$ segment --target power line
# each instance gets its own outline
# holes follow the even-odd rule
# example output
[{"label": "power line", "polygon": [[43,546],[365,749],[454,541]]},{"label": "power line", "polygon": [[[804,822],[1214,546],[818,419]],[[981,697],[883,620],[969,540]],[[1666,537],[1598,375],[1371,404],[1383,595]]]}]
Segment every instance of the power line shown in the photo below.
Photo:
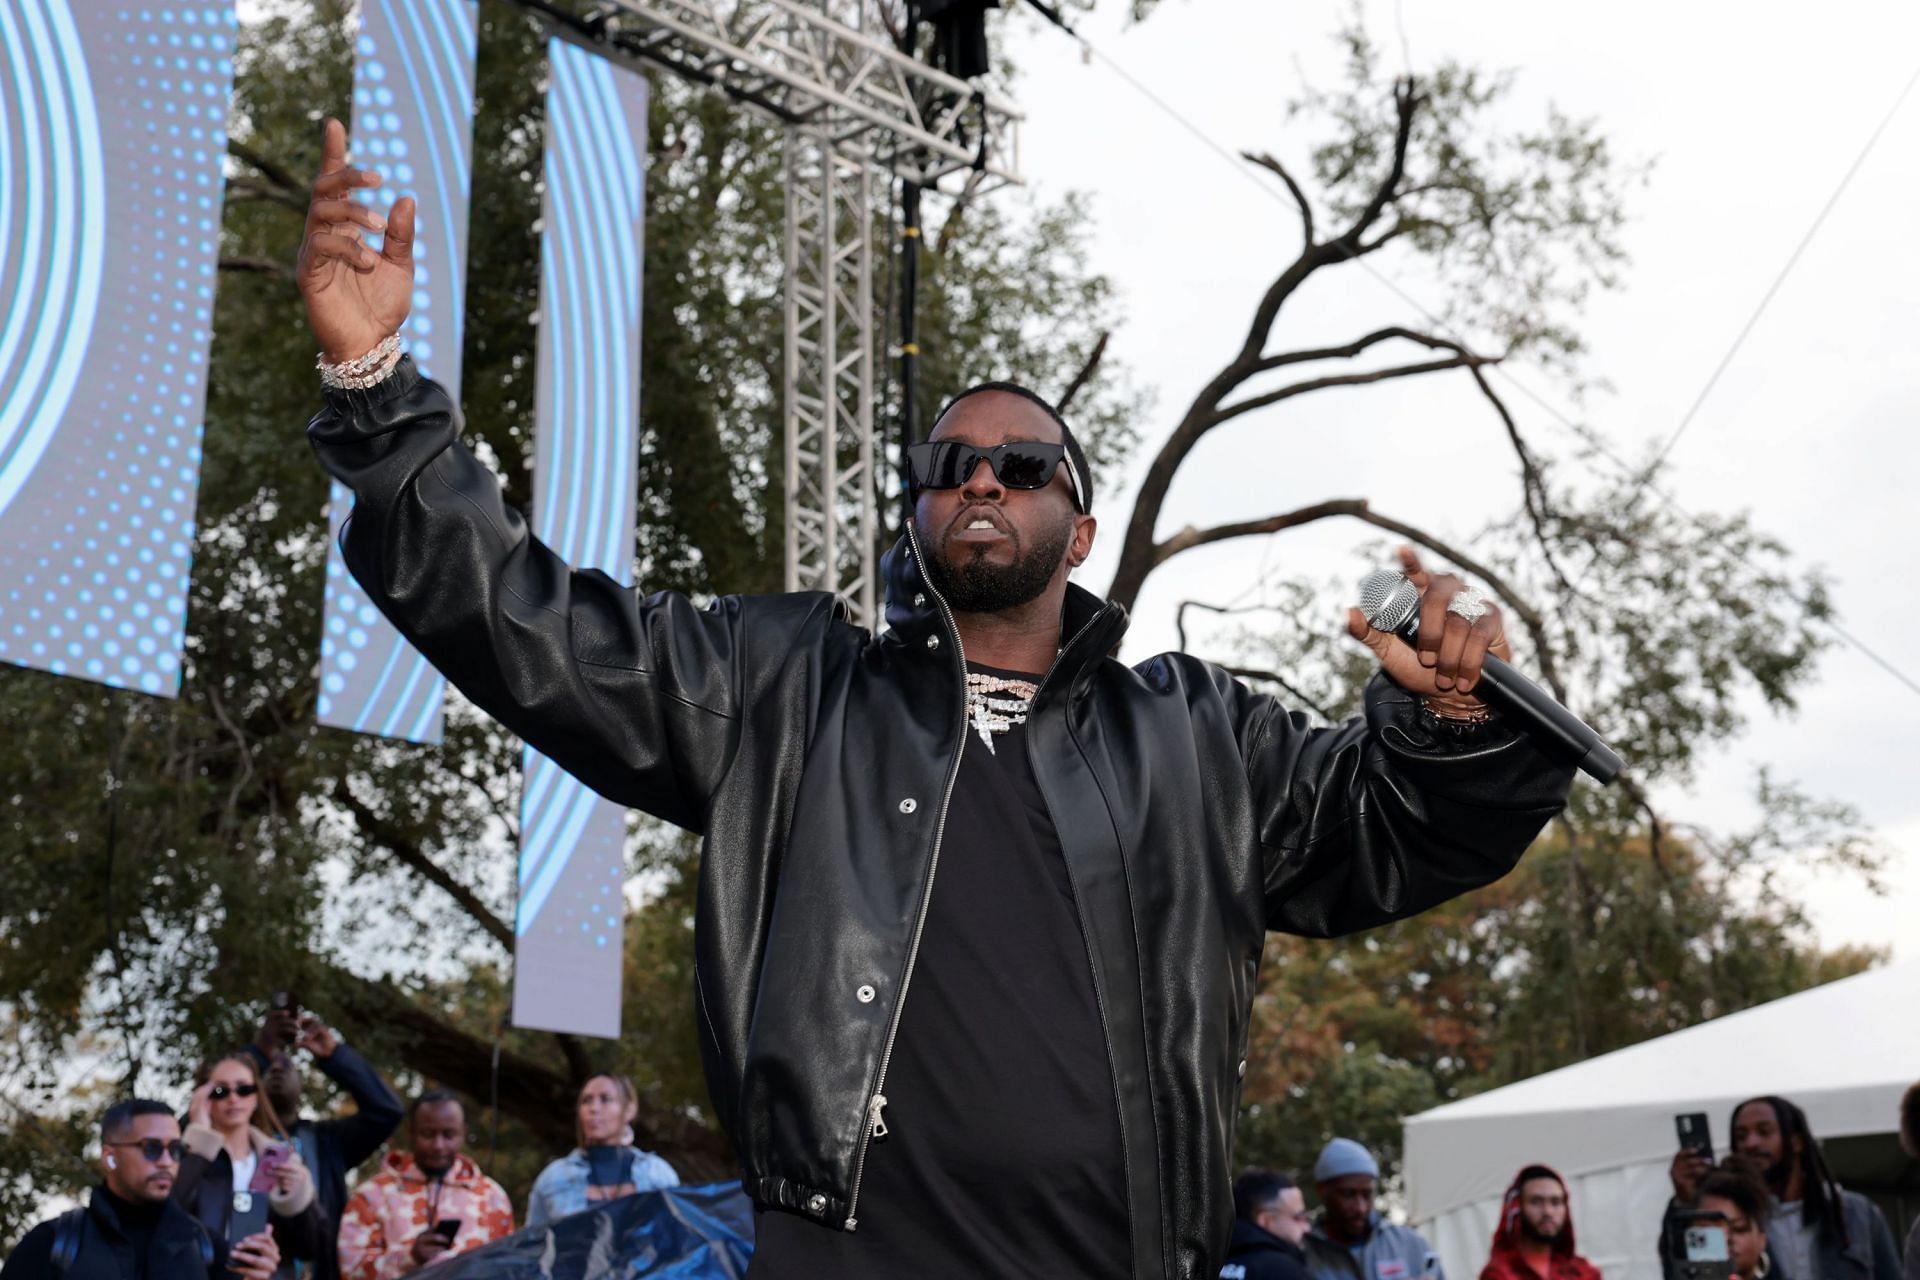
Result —
[{"label": "power line", "polygon": [[[1689,422],[1777,289],[1914,86],[1920,79],[1920,71],[1915,72],[1854,162],[1766,296],[1669,441],[1648,466],[1638,468],[1619,456],[1593,430],[1580,426],[1500,363],[1489,366],[1493,374],[1535,405],[1660,500],[1665,507],[1704,531],[1708,524],[1652,482],[1653,474]],[[1097,59],[1268,198],[1285,206],[1286,200],[1233,154],[1166,100],[1082,36],[1049,5],[1026,1],[1079,45],[1090,58]],[[1819,619],[1839,639],[1919,696],[1920,683],[1831,617]],[[1371,263],[1360,257],[1356,264],[1445,335],[1464,343],[1463,335]],[[1758,577],[1762,571],[1735,551],[1733,558]]]},{"label": "power line", "polygon": [[1920,78],[1920,68],[1916,68],[1915,74],[1908,80],[1789,257],[1671,435],[1655,456],[1651,466],[1657,466],[1664,461],[1691,424],[1703,404],[1843,194],[1868,157]]}]

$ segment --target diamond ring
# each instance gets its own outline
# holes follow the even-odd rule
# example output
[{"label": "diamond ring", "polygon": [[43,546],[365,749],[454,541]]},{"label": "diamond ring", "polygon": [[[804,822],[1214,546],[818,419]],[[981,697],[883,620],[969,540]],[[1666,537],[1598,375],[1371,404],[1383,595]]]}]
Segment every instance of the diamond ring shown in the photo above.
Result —
[{"label": "diamond ring", "polygon": [[1491,606],[1486,597],[1479,591],[1471,587],[1465,587],[1454,595],[1447,606],[1447,612],[1460,616],[1471,625],[1486,614]]}]

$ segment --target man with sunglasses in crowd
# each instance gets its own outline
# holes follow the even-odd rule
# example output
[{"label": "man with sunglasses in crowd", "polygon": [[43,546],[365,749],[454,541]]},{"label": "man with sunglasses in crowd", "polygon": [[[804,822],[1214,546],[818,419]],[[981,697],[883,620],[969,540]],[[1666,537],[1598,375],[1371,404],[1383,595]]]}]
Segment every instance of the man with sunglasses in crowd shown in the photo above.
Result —
[{"label": "man with sunglasses in crowd", "polygon": [[231,1246],[210,1234],[170,1196],[185,1149],[177,1119],[167,1104],[134,1098],[111,1106],[101,1120],[101,1184],[93,1190],[89,1204],[37,1225],[19,1243],[0,1270],[0,1280],[216,1280],[227,1276],[269,1280],[279,1263],[280,1253],[270,1232],[256,1233]]},{"label": "man with sunglasses in crowd", "polygon": [[459,440],[458,406],[413,367],[396,337],[412,300],[413,199],[398,199],[384,217],[351,197],[380,179],[346,165],[344,131],[329,120],[297,276],[320,349],[326,406],[308,429],[323,466],[357,493],[342,545],[348,567],[388,616],[472,701],[604,795],[705,835],[696,930],[696,994],[709,1090],[760,1210],[752,1277],[1215,1276],[1233,1217],[1229,1159],[1264,933],[1344,934],[1410,915],[1504,874],[1564,801],[1570,778],[1473,695],[1483,655],[1506,652],[1499,609],[1403,552],[1403,566],[1424,597],[1417,653],[1349,612],[1348,631],[1383,662],[1359,718],[1320,728],[1205,662],[1173,653],[1128,668],[1114,659],[1127,614],[1067,579],[1094,548],[1093,481],[1073,432],[1042,397],[1009,383],[977,386],[955,398],[905,459],[912,513],[885,564],[886,627],[870,634],[828,593],[721,598],[705,609],[674,593],[650,595],[569,567],[533,538],[488,469]]}]

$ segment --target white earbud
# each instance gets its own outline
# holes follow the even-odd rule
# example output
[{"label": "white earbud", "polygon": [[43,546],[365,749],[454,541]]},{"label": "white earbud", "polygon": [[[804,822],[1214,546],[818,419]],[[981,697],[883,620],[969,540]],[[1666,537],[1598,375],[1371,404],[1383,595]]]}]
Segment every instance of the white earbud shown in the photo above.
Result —
[{"label": "white earbud", "polygon": [[106,1160],[108,1167],[117,1169],[117,1162],[115,1158],[112,1154],[108,1154]]}]

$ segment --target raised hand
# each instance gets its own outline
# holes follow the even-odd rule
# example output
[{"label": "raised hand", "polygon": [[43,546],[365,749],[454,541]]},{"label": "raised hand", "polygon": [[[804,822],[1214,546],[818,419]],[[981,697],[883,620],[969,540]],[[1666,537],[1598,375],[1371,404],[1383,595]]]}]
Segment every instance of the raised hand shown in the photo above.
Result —
[{"label": "raised hand", "polygon": [[[412,247],[415,228],[415,202],[408,196],[395,201],[389,218],[351,199],[355,189],[379,186],[380,175],[347,166],[345,128],[337,119],[325,120],[321,168],[314,184],[296,272],[298,286],[306,305],[310,326],[328,362],[340,363],[365,354],[400,328],[409,311],[413,289]],[[366,245],[360,231],[384,232],[383,248],[377,253]]]},{"label": "raised hand", "polygon": [[1479,679],[1483,660],[1488,653],[1510,661],[1501,610],[1489,601],[1483,614],[1471,623],[1447,607],[1467,585],[1455,575],[1428,575],[1410,545],[1398,549],[1402,570],[1422,595],[1418,638],[1412,648],[1392,634],[1375,630],[1357,607],[1348,609],[1348,632],[1373,652],[1390,678],[1410,691],[1426,696],[1434,707],[1472,714],[1482,705],[1469,694]]}]

